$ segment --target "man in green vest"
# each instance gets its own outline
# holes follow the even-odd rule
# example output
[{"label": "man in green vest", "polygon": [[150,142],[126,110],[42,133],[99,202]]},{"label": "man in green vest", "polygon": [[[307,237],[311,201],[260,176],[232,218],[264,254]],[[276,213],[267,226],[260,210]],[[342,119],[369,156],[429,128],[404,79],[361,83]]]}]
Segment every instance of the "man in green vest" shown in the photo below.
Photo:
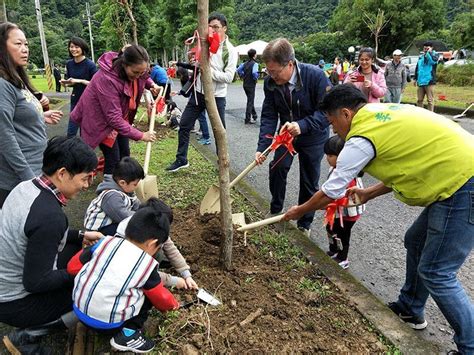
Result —
[{"label": "man in green vest", "polygon": [[474,243],[474,137],[454,122],[427,110],[409,105],[389,104],[367,104],[366,99],[354,86],[348,84],[335,87],[326,94],[321,106],[335,132],[346,141],[344,148],[338,157],[337,165],[331,176],[305,204],[291,207],[284,217],[285,221],[297,219],[307,212],[325,208],[327,204],[345,195],[347,185],[362,170],[379,179],[380,183],[364,189],[352,188],[348,194],[353,198],[356,194],[363,203],[392,191],[397,199],[409,205],[426,207],[405,235],[405,246],[407,250],[406,279],[397,301],[388,306],[404,321],[415,329],[424,329],[427,325],[424,316],[424,306],[430,294],[456,333],[454,339],[461,354],[474,354],[474,305],[456,277],[457,272],[472,251]]}]

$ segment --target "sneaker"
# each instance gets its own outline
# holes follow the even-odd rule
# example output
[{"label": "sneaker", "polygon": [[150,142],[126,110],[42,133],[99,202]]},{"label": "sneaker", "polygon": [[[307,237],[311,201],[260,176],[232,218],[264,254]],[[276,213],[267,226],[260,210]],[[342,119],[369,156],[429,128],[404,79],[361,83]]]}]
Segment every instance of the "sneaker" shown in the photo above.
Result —
[{"label": "sneaker", "polygon": [[427,323],[425,319],[421,316],[414,316],[404,312],[397,302],[392,302],[388,304],[388,306],[402,321],[406,323],[412,328],[416,330],[421,330],[426,328],[427,327]]},{"label": "sneaker", "polygon": [[338,254],[338,252],[334,252],[329,250],[329,251],[326,252],[326,255],[330,256],[333,259],[337,258]]},{"label": "sneaker", "polygon": [[113,348],[120,351],[129,351],[135,353],[147,353],[151,351],[155,346],[154,342],[147,338],[142,334],[140,330],[134,330],[127,328],[123,328],[121,331],[112,338],[111,337],[110,343]]},{"label": "sneaker", "polygon": [[176,160],[176,161],[172,163],[169,167],[166,168],[166,171],[171,172],[175,172],[181,169],[189,167],[189,161],[183,162]]},{"label": "sneaker", "polygon": [[199,140],[198,138],[198,143],[204,145],[210,145],[211,143],[211,142],[210,138],[200,138]]},{"label": "sneaker", "polygon": [[336,257],[334,257],[333,260],[337,262],[342,269],[346,269],[349,268],[349,262],[346,258],[346,260],[342,260]]},{"label": "sneaker", "polygon": [[309,238],[311,234],[311,229],[309,229],[302,227],[298,227],[298,228],[305,236]]},{"label": "sneaker", "polygon": [[256,122],[256,120],[252,119],[248,120],[247,120],[243,123],[248,124],[255,124]]},{"label": "sneaker", "polygon": [[255,117],[256,118],[252,118],[250,121],[251,124],[256,124],[257,122],[257,118]]}]

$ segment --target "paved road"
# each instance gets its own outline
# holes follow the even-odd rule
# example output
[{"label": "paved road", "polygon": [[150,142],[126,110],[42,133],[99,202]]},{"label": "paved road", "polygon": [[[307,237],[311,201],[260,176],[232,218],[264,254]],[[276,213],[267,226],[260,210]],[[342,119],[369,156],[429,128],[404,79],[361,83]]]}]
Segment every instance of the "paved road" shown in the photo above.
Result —
[{"label": "paved road", "polygon": [[[390,195],[385,195],[369,203],[365,215],[354,225],[351,244],[349,272],[359,279],[372,292],[385,302],[394,301],[404,280],[405,266],[405,251],[403,245],[404,232],[423,209],[404,205]],[[243,170],[252,160],[255,153],[259,129],[259,125],[244,125],[245,103],[245,96],[241,85],[233,84],[228,89],[226,117],[232,169],[237,172]],[[456,348],[451,340],[453,333],[449,325],[432,300],[430,299],[426,308],[426,316],[429,326],[418,333],[423,337],[441,343],[444,350]],[[270,195],[268,188],[268,166],[254,169],[246,179],[269,201]],[[471,254],[458,275],[472,300],[474,297],[474,258]],[[298,166],[296,159],[289,176],[288,181],[286,207],[296,204],[298,191]],[[323,216],[321,212],[317,212],[312,229],[311,239],[326,251],[327,245],[324,229],[322,225]],[[263,100],[263,87],[258,84],[255,102],[259,114]],[[458,123],[474,134],[474,120],[463,119]],[[328,172],[328,166],[324,158],[320,182],[324,181]],[[369,186],[376,181],[369,176],[363,178],[365,186]],[[186,102],[181,96],[176,99],[179,106],[184,109]]]}]

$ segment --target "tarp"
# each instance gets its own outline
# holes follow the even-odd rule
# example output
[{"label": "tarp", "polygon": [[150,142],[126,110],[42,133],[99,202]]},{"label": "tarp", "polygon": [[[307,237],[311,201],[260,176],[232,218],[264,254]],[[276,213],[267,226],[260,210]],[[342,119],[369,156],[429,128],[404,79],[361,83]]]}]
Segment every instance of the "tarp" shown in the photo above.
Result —
[{"label": "tarp", "polygon": [[246,55],[247,55],[248,50],[252,49],[256,49],[257,55],[262,55],[263,51],[268,44],[269,43],[261,40],[257,40],[248,44],[243,44],[236,47],[236,48],[238,52],[239,56]]}]

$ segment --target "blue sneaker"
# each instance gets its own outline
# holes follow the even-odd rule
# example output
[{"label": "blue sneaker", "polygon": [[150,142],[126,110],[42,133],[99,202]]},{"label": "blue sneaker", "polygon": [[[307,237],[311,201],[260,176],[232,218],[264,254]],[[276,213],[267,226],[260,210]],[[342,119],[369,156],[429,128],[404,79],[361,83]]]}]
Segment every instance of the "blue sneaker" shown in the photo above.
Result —
[{"label": "blue sneaker", "polygon": [[169,167],[166,168],[166,171],[171,172],[175,172],[181,169],[189,167],[189,163],[188,161],[184,162],[177,160],[176,161],[172,163]]},{"label": "blue sneaker", "polygon": [[200,138],[199,140],[198,138],[198,143],[204,145],[210,145],[211,143],[211,142],[210,138]]}]

